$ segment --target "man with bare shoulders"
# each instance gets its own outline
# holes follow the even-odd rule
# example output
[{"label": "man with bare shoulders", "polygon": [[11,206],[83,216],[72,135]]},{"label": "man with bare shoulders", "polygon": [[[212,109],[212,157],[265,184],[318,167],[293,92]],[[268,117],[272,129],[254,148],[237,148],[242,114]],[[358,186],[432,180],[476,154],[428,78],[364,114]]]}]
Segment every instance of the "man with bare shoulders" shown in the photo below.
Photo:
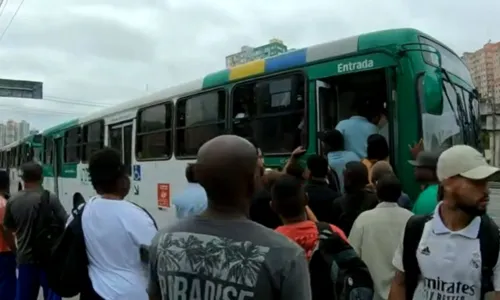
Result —
[{"label": "man with bare shoulders", "polygon": [[152,243],[150,251],[150,277],[148,291],[151,300],[180,299],[212,299],[311,300],[311,295],[307,263],[304,251],[297,245],[284,236],[246,218],[259,175],[258,160],[256,148],[247,140],[231,135],[222,135],[207,142],[199,149],[196,166],[196,175],[201,185],[205,188],[208,198],[208,207],[201,215],[189,217],[172,226],[159,231]]}]

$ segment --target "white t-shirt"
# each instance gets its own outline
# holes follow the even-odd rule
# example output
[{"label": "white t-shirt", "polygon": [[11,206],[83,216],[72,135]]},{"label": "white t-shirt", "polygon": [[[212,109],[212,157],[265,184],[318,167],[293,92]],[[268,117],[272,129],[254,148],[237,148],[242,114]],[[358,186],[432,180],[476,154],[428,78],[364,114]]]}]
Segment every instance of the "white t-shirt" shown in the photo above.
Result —
[{"label": "white t-shirt", "polygon": [[146,291],[147,283],[146,273],[140,260],[139,251],[139,245],[150,245],[152,239],[157,231],[152,220],[142,209],[127,201],[101,199],[99,196],[88,200],[82,216],[82,224],[89,263],[89,274],[94,290],[103,298],[107,300],[148,300],[148,296]]},{"label": "white t-shirt", "polygon": [[392,264],[393,255],[399,244],[401,237],[404,233],[405,224],[413,214],[409,211],[401,207],[396,203],[380,202],[375,209],[369,210],[361,213],[355,221],[349,235],[349,241],[352,247],[366,264],[372,276],[376,295],[372,299],[377,300],[387,299],[390,291],[391,282],[394,276],[395,270]]},{"label": "white t-shirt", "polygon": [[[481,256],[478,235],[481,220],[478,216],[465,228],[459,231],[451,232],[443,223],[438,212],[439,204],[431,220],[426,223],[416,254],[421,272],[421,276],[413,300],[457,299],[464,300],[479,300],[481,295]],[[393,265],[399,270],[404,272],[402,260],[402,242],[394,254]],[[493,271],[493,282],[495,291],[500,291],[500,268],[498,262]]]}]

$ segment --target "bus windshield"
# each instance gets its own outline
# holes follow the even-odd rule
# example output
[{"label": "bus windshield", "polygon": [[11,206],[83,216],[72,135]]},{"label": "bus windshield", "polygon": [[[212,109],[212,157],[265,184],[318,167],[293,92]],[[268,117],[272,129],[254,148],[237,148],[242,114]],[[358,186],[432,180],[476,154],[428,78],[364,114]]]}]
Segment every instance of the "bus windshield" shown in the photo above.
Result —
[{"label": "bus windshield", "polygon": [[426,63],[434,66],[443,68],[467,82],[470,86],[474,86],[470,73],[467,67],[463,61],[456,55],[448,49],[440,44],[428,38],[421,36],[420,38],[420,42],[431,46],[438,50],[441,55],[442,64],[443,65],[439,66],[438,57],[432,53],[428,52],[422,52],[424,60]]},{"label": "bus windshield", "polygon": [[419,79],[419,99],[422,116],[422,135],[425,150],[434,151],[447,148],[457,144],[467,144],[476,147],[477,140],[478,128],[476,128],[479,117],[478,103],[477,99],[472,99],[469,92],[463,88],[446,81],[443,82],[443,92],[442,96],[443,106],[443,110],[441,115],[433,115],[427,112],[425,106],[424,95],[422,91],[422,76]]}]

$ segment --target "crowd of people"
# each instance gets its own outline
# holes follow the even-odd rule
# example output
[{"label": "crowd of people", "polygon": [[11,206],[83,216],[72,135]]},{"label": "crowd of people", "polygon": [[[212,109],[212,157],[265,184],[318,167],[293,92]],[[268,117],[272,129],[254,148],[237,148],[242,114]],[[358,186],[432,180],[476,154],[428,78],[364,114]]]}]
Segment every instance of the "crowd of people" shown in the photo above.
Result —
[{"label": "crowd of people", "polygon": [[[191,189],[205,189],[206,206],[181,220],[178,225],[160,231],[153,244],[150,285],[148,290],[153,299],[175,299],[195,292],[197,279],[201,281],[201,295],[222,295],[231,289],[235,299],[273,299],[339,299],[347,293],[356,299],[430,299],[483,299],[486,292],[494,292],[494,299],[500,299],[500,270],[497,266],[500,240],[498,226],[485,214],[488,201],[488,180],[499,173],[499,169],[488,165],[481,153],[467,145],[456,145],[442,152],[418,151],[408,163],[414,166],[416,179],[421,185],[421,191],[415,200],[403,192],[402,186],[389,161],[389,148],[383,137],[373,133],[367,139],[367,155],[364,159],[346,149],[342,133],[336,130],[319,134],[326,156],[308,155],[304,169],[299,162],[304,149],[296,148],[283,170],[265,170],[262,155],[256,144],[234,136],[221,136],[210,141],[200,149],[198,161],[190,167],[196,170]],[[220,270],[216,264],[208,273],[188,272],[189,262],[179,261],[173,268],[162,268],[162,261],[172,259],[171,249],[181,250],[175,242],[195,236],[199,237],[201,266],[214,255],[226,262],[227,270]],[[250,285],[238,286],[238,277],[226,277],[248,259],[255,259],[252,269]],[[255,248],[251,255],[247,252],[227,256],[226,250],[208,247],[218,239]],[[256,163],[256,170],[243,172],[244,148]],[[192,202],[189,198],[177,197],[176,202],[179,207]],[[346,275],[357,288],[345,289]],[[211,279],[216,286],[213,290],[203,288]],[[339,277],[331,279],[332,268],[338,270]],[[283,236],[296,245],[284,244]],[[338,261],[341,256],[351,257],[348,261]],[[218,158],[210,159],[210,153]]]},{"label": "crowd of people", "polygon": [[500,170],[488,165],[481,153],[467,145],[456,145],[440,153],[414,150],[415,159],[407,162],[415,167],[415,176],[423,188],[415,200],[403,192],[402,186],[389,161],[389,148],[384,137],[376,133],[366,135],[366,150],[360,149],[360,143],[345,143],[345,124],[340,129],[319,134],[324,155],[314,154],[303,158],[306,149],[297,147],[282,170],[266,170],[261,151],[256,143],[234,135],[222,135],[208,141],[199,149],[196,162],[186,166],[187,188],[173,198],[178,220],[174,225],[158,229],[154,220],[144,208],[124,200],[130,189],[130,181],[119,152],[110,148],[101,149],[91,156],[88,169],[97,196],[75,205],[69,216],[55,196],[42,189],[43,171],[40,165],[31,162],[21,166],[25,190],[8,197],[8,173],[0,170],[0,240],[0,300],[36,300],[41,286],[46,300],[56,300],[79,293],[81,300],[269,299],[296,300],[344,299],[375,300],[442,300],[447,299],[482,300],[486,292],[494,292],[494,299],[500,300],[500,269],[497,265],[500,248],[499,227],[487,216],[488,192],[487,181]]}]

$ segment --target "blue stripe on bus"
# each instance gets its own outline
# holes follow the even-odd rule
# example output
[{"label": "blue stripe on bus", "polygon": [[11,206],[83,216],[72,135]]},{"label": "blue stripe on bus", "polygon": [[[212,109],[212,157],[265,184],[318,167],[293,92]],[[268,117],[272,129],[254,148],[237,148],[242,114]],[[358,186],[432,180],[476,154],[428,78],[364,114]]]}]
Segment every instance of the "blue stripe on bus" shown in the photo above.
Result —
[{"label": "blue stripe on bus", "polygon": [[301,65],[306,63],[306,48],[300,49],[295,51],[266,59],[265,64],[265,72],[274,72],[290,68]]}]

